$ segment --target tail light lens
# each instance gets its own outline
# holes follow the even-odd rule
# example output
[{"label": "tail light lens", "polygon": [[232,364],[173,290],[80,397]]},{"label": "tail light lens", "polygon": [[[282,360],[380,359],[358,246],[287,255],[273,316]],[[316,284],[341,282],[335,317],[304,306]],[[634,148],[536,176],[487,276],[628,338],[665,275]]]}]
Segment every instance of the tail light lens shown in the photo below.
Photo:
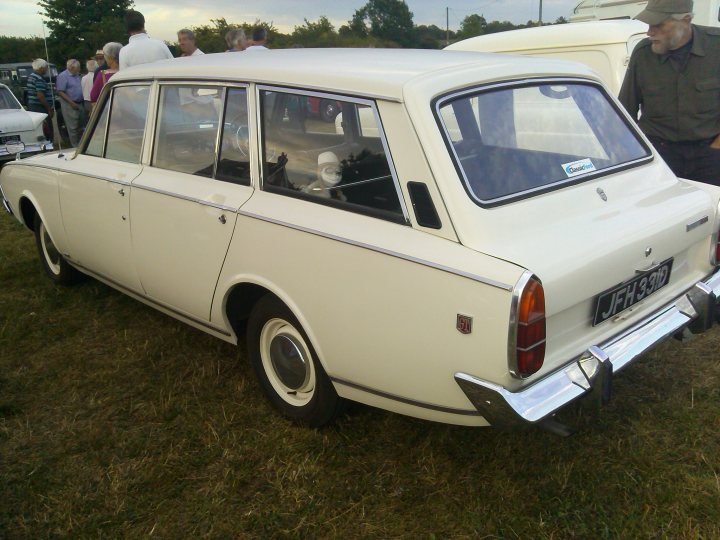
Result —
[{"label": "tail light lens", "polygon": [[544,292],[541,282],[534,276],[527,275],[521,281],[513,297],[513,318],[511,332],[511,344],[509,342],[510,370],[513,375],[519,378],[525,378],[539,371],[543,365],[545,353],[546,333],[545,305]]}]

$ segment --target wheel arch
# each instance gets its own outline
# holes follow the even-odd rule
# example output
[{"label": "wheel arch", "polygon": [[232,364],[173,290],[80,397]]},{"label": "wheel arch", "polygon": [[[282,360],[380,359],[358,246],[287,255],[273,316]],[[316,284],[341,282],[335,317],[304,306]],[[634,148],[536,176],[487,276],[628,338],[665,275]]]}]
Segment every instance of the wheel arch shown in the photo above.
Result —
[{"label": "wheel arch", "polygon": [[24,226],[34,232],[35,228],[34,223],[35,219],[35,215],[40,213],[37,209],[35,202],[31,200],[25,193],[20,199],[19,203],[20,213]]},{"label": "wheel arch", "polygon": [[238,341],[245,335],[246,325],[252,310],[259,300],[266,295],[272,295],[286,306],[299,322],[308,338],[323,368],[328,373],[328,367],[314,331],[297,304],[285,293],[278,287],[260,278],[256,279],[247,277],[243,280],[237,282],[230,287],[225,295],[223,313],[235,334]]}]

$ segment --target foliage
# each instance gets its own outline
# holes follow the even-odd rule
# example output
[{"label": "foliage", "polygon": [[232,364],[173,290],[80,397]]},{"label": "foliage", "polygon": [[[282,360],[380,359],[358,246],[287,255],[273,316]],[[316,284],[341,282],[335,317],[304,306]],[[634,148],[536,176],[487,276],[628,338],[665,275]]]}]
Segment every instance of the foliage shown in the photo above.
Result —
[{"label": "foliage", "polygon": [[483,15],[473,14],[465,17],[461,22],[460,28],[457,35],[458,39],[466,39],[477,36],[482,35],[486,33],[487,25],[488,24]]},{"label": "foliage", "polygon": [[33,37],[29,38],[8,36],[0,36],[0,63],[28,62],[38,58],[45,58],[45,49],[43,39],[39,37]]},{"label": "foliage", "polygon": [[94,55],[95,51],[101,48],[109,41],[127,42],[127,36],[124,26],[123,14],[134,5],[133,0],[40,0],[39,5],[43,9],[47,27],[49,28],[48,44],[52,63],[56,63],[60,69],[71,58],[76,58],[82,62]]},{"label": "foliage", "polygon": [[361,37],[370,36],[377,38],[389,44],[395,44],[402,47],[412,47],[416,45],[415,28],[413,21],[413,16],[404,0],[370,0],[361,8],[356,10],[348,26],[352,33]]}]

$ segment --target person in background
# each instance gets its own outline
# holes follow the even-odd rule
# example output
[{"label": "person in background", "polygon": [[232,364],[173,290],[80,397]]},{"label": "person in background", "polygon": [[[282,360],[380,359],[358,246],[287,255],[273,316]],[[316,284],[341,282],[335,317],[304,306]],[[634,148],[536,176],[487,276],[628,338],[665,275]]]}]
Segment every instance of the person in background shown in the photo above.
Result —
[{"label": "person in background", "polygon": [[149,37],[145,29],[145,20],[143,14],[137,11],[131,10],[126,13],[125,18],[126,30],[130,36],[128,44],[121,49],[119,57],[119,69],[125,69],[134,65],[149,63],[165,59],[172,59],[173,57],[167,46],[163,41]]},{"label": "person in background", "polygon": [[45,120],[45,131],[49,133],[48,138],[54,141],[54,133],[52,119],[54,115],[54,110],[48,82],[44,76],[48,70],[48,63],[43,59],[39,58],[32,61],[33,72],[29,76],[27,82],[27,96],[28,108],[30,111],[48,114]]},{"label": "person in background", "polygon": [[70,141],[71,147],[76,147],[79,142],[87,120],[84,105],[83,93],[81,84],[80,71],[80,62],[75,59],[69,59],[66,64],[66,69],[57,76],[56,87],[57,93],[60,98],[61,109]]},{"label": "person in background", "polygon": [[190,30],[185,28],[177,31],[179,46],[182,52],[181,56],[191,56],[201,55],[205,54],[196,45],[194,33]]},{"label": "person in background", "polygon": [[86,63],[87,72],[81,79],[81,84],[83,95],[85,112],[88,119],[92,109],[92,103],[90,98],[90,94],[93,84],[95,71],[97,68],[97,62],[93,59],[89,59]]},{"label": "person in background", "polygon": [[95,60],[97,64],[97,67],[94,73],[93,78],[93,82],[97,77],[101,70],[108,69],[108,65],[105,61],[104,56],[102,49],[98,49],[95,54]]},{"label": "person in background", "polygon": [[621,103],[647,136],[663,159],[677,176],[720,186],[720,83],[717,78],[720,71],[720,30],[692,24],[693,0],[649,0],[645,9],[634,18],[649,24],[648,38],[640,42],[633,51],[619,97]]},{"label": "person in background", "polygon": [[108,68],[104,70],[99,70],[100,72],[93,84],[90,94],[91,102],[94,104],[97,100],[103,88],[107,82],[119,69],[119,59],[120,53],[123,48],[122,43],[110,42],[103,47],[103,51],[106,63],[108,64]]},{"label": "person in background", "polygon": [[267,41],[267,29],[261,26],[253,28],[252,37],[252,44],[245,49],[246,51],[259,50],[269,50],[265,45]]},{"label": "person in background", "polygon": [[233,28],[228,31],[225,36],[226,42],[228,46],[227,52],[239,52],[244,50],[246,45],[246,36],[244,30],[241,28]]}]

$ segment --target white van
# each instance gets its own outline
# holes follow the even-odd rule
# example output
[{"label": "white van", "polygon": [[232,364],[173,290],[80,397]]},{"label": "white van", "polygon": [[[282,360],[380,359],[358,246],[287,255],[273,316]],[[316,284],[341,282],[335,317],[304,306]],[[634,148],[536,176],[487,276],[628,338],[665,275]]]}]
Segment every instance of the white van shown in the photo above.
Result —
[{"label": "white van", "polygon": [[575,24],[566,24],[529,28],[479,36],[463,40],[446,47],[447,50],[456,50],[509,53],[575,61],[580,62],[592,68],[615,95],[619,93],[631,53],[635,47],[646,35],[648,26],[642,22],[628,19],[624,20],[593,21]]},{"label": "white van", "polygon": [[[640,13],[647,5],[648,1],[626,0],[583,0],[574,8],[573,13],[568,19],[572,22],[576,22],[625,18],[630,19]],[[694,0],[694,16],[693,23],[709,26],[720,26],[720,0]]]}]

